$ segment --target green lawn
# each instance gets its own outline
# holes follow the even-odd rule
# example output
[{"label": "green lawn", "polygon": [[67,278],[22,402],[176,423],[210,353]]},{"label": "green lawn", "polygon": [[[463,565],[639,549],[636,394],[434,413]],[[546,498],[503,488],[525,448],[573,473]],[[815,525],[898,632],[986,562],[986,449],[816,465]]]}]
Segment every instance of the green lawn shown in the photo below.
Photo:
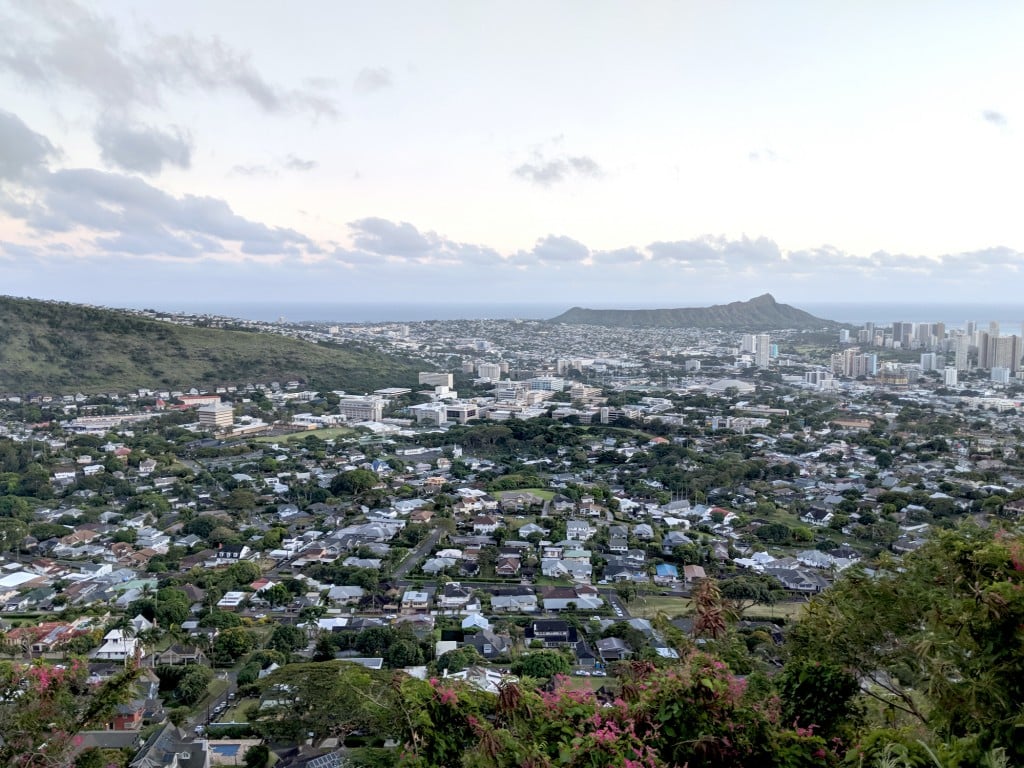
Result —
[{"label": "green lawn", "polygon": [[[692,601],[688,598],[658,595],[645,597],[639,596],[626,606],[631,616],[643,618],[654,618],[660,612],[671,618],[692,614],[693,606]],[[743,619],[763,619],[784,618],[790,621],[798,619],[802,614],[806,606],[806,602],[781,602],[773,606],[755,605],[744,610]]]},{"label": "green lawn", "polygon": [[217,722],[230,723],[246,722],[246,710],[250,705],[259,703],[259,699],[249,698],[237,700],[217,718]]},{"label": "green lawn", "polygon": [[543,499],[546,501],[552,499],[555,494],[554,490],[539,488],[523,488],[523,489],[495,492],[496,496],[502,497],[509,495],[524,493],[528,493]]},{"label": "green lawn", "polygon": [[681,615],[686,615],[692,611],[692,601],[687,598],[671,596],[652,595],[644,597],[640,595],[626,606],[629,613],[634,617],[647,618],[652,618],[662,612],[670,618],[675,618]]},{"label": "green lawn", "polygon": [[355,430],[348,427],[335,427],[315,430],[308,430],[292,433],[287,435],[271,436],[263,436],[255,438],[255,442],[264,443],[290,443],[302,441],[309,436],[314,436],[321,440],[325,441],[355,434]]}]

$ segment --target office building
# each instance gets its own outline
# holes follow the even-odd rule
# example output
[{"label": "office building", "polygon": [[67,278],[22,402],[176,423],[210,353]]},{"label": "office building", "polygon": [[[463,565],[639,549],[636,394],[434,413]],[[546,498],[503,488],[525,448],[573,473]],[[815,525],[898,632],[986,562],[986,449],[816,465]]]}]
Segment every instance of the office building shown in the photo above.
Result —
[{"label": "office building", "polygon": [[537,376],[526,380],[524,382],[529,390],[551,391],[555,391],[559,392],[565,390],[565,381],[562,377],[548,376]]},{"label": "office building", "polygon": [[449,373],[433,372],[419,372],[418,377],[419,384],[436,387],[440,386],[450,388],[454,387],[453,374]]},{"label": "office building", "polygon": [[202,406],[197,409],[199,423],[201,426],[215,429],[227,429],[233,424],[234,416],[234,409],[230,404],[220,402]]},{"label": "office building", "polygon": [[377,422],[382,419],[385,403],[383,398],[373,395],[362,396],[346,395],[340,398],[337,411],[351,421],[366,421]]}]

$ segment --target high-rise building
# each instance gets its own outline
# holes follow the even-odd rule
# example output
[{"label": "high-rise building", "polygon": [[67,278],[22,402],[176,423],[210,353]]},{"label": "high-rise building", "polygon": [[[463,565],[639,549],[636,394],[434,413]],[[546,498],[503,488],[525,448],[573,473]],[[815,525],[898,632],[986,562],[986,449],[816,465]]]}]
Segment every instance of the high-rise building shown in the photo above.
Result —
[{"label": "high-rise building", "polygon": [[929,352],[920,354],[920,366],[923,371],[928,371],[937,370],[938,366],[938,355],[934,352]]},{"label": "high-rise building", "polygon": [[771,352],[770,334],[757,334],[755,341],[755,365],[761,368],[765,368],[769,367]]},{"label": "high-rise building", "polygon": [[337,411],[351,421],[364,421],[377,422],[382,419],[385,405],[384,399],[375,395],[360,396],[356,395],[346,395],[341,397]]},{"label": "high-rise building", "polygon": [[477,373],[479,377],[492,380],[498,380],[501,378],[502,372],[500,364],[483,362],[477,365]]},{"label": "high-rise building", "polygon": [[1004,384],[1009,384],[1010,372],[1008,368],[996,366],[991,369],[990,375],[990,379],[993,383]]},{"label": "high-rise building", "polygon": [[852,359],[852,368],[849,375],[858,378],[862,376],[875,376],[877,373],[877,355],[873,353],[857,354]]},{"label": "high-rise building", "polygon": [[944,370],[944,385],[947,387],[954,387],[958,385],[958,372],[956,367],[948,366]]},{"label": "high-rise building", "polygon": [[756,346],[756,337],[752,334],[742,334],[740,349],[741,353],[750,354],[755,352]]},{"label": "high-rise building", "polygon": [[959,334],[953,338],[954,364],[955,371],[966,371],[969,369],[968,358],[969,342],[970,342],[969,336],[965,334]]},{"label": "high-rise building", "polygon": [[1020,369],[1021,353],[1021,337],[1013,335],[1011,336],[989,336],[987,345],[988,351],[987,356],[988,368],[994,368],[998,367],[1007,368],[1013,375]]},{"label": "high-rise building", "polygon": [[199,422],[201,426],[217,429],[225,429],[232,426],[234,417],[234,408],[228,403],[219,402],[202,406],[197,411]]}]

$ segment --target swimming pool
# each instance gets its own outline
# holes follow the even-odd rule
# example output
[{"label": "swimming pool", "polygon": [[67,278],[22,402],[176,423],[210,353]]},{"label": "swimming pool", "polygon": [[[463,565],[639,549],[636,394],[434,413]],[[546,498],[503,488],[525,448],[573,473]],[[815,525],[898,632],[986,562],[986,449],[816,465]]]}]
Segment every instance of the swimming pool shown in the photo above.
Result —
[{"label": "swimming pool", "polygon": [[210,751],[222,757],[233,757],[237,756],[241,746],[237,744],[210,744],[209,746]]}]

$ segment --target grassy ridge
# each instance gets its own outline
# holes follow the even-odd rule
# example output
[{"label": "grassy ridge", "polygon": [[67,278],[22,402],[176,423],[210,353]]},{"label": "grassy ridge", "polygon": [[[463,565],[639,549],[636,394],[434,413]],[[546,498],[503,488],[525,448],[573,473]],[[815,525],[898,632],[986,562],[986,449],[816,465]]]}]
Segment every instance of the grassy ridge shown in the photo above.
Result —
[{"label": "grassy ridge", "polygon": [[359,344],[321,345],[268,333],[185,326],[138,317],[124,312],[72,304],[0,297],[0,391],[17,393],[122,392],[142,387],[161,388],[225,385],[300,379],[315,388],[340,388],[359,393],[382,387],[414,384],[421,364],[413,359],[396,357]]}]

